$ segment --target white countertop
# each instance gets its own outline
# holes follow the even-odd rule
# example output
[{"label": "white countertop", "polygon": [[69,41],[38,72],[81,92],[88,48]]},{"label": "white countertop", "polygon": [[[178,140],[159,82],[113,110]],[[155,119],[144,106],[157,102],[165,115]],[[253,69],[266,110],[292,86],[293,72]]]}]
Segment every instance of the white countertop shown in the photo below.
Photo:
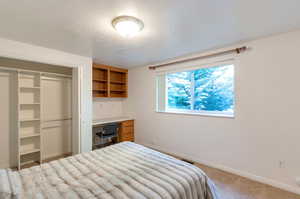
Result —
[{"label": "white countertop", "polygon": [[93,120],[93,125],[99,125],[103,124],[116,122],[120,122],[128,120],[133,120],[133,118],[129,117],[114,117],[112,118],[107,118],[97,119]]}]

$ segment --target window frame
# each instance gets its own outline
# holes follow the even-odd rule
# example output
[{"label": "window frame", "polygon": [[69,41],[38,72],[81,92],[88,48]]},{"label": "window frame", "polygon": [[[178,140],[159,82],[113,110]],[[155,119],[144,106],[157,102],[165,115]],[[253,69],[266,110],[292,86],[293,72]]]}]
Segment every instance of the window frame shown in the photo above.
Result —
[{"label": "window frame", "polygon": [[[209,64],[191,68],[189,69],[178,70],[166,73],[165,76],[165,100],[164,98],[165,104],[165,109],[164,111],[158,110],[155,112],[164,113],[177,114],[190,115],[209,116],[220,117],[235,118],[236,98],[236,65],[237,65],[233,60],[232,62],[220,63]],[[218,67],[226,66],[228,65],[233,65],[234,74],[233,81],[233,86],[234,94],[233,99],[234,97],[233,104],[233,112],[225,111],[214,111],[194,110],[179,109],[173,108],[168,108],[168,80],[167,75],[172,74],[179,72],[184,72],[195,71],[200,69]],[[191,87],[195,89],[193,80],[192,83]],[[191,105],[193,108],[193,101],[192,99]],[[193,90],[190,92],[194,93],[194,89],[190,89]]]}]

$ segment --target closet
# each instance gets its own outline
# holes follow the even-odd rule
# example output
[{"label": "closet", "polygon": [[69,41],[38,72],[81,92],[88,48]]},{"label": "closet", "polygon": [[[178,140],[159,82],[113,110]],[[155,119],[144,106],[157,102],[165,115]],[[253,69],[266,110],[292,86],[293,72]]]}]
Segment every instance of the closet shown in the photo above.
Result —
[{"label": "closet", "polygon": [[1,92],[0,97],[1,101],[0,106],[1,111],[0,120],[0,168],[13,167],[21,168],[29,163],[40,163],[50,158],[67,155],[71,153],[72,99],[72,70],[66,67],[62,68],[58,66],[45,66],[41,64],[33,63],[31,68],[30,63],[18,61],[18,66],[14,64],[7,66],[0,61],[0,88]]}]

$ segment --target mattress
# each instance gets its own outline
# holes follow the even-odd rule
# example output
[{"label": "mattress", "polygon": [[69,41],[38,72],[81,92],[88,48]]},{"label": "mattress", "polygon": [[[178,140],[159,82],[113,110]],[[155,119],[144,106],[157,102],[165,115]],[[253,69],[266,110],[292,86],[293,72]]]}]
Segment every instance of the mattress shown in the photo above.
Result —
[{"label": "mattress", "polygon": [[41,199],[45,198],[56,199],[91,199],[95,198],[112,199],[175,199],[217,199],[216,188],[209,178],[197,167],[146,147],[130,142],[123,142],[101,149],[76,155],[18,171],[13,171],[6,169],[0,171],[0,198],[16,198],[29,199],[34,198]]}]

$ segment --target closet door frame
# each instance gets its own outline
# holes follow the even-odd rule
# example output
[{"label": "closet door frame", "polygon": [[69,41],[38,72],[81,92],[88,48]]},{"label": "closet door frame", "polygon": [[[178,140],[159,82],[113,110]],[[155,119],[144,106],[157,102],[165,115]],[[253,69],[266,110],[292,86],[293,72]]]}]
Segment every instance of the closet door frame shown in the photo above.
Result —
[{"label": "closet door frame", "polygon": [[91,93],[92,85],[92,58],[76,55],[53,49],[42,47],[20,42],[0,38],[0,56],[2,57],[42,63],[69,67],[73,68],[72,86],[73,84],[72,100],[72,153],[75,154],[92,150],[92,91]]},{"label": "closet door frame", "polygon": [[81,152],[81,125],[81,76],[82,72],[80,67],[76,68],[73,68],[72,75],[72,137],[71,135],[72,141],[72,152],[73,154],[77,154]]}]

